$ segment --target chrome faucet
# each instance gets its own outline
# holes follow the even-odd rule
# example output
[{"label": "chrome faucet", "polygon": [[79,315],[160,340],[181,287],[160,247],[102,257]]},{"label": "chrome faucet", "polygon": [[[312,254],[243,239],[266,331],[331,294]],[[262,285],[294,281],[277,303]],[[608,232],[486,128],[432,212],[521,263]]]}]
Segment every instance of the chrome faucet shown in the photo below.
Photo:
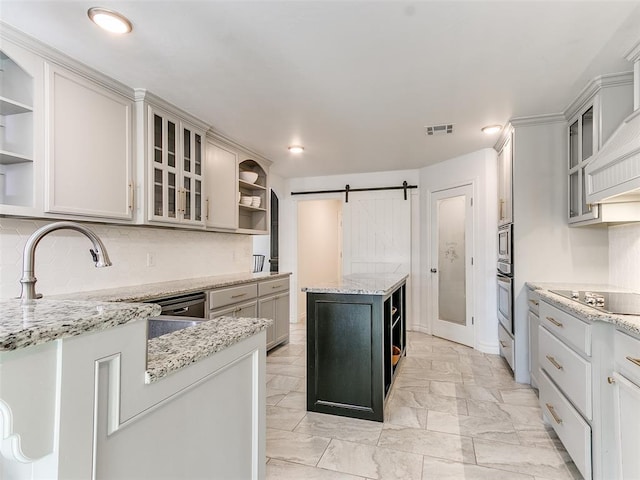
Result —
[{"label": "chrome faucet", "polygon": [[35,292],[35,284],[37,280],[34,270],[35,266],[35,249],[42,238],[49,233],[56,230],[65,229],[69,229],[77,231],[83,234],[89,238],[93,244],[94,249],[89,249],[96,267],[107,267],[112,265],[105,247],[102,242],[92,230],[74,222],[62,221],[49,224],[42,227],[37,230],[30,236],[25,245],[23,256],[23,272],[21,281],[22,287],[21,298],[23,303],[42,297],[42,295]]}]

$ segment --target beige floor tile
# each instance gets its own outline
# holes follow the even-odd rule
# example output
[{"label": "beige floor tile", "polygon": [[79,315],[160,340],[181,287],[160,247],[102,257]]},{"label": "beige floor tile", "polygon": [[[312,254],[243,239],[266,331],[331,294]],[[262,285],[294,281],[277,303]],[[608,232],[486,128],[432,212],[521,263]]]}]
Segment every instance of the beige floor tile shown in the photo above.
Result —
[{"label": "beige floor tile", "polygon": [[501,421],[491,418],[466,416],[462,415],[454,415],[431,411],[427,415],[427,430],[493,440],[514,444],[520,444],[519,438],[513,424],[509,421]]},{"label": "beige floor tile", "polygon": [[428,410],[425,409],[399,406],[395,406],[392,408],[385,408],[385,423],[396,425],[423,429],[426,427],[426,423]]},{"label": "beige floor tile", "polygon": [[267,381],[267,389],[273,389],[283,391],[298,391],[301,386],[307,382],[304,378],[287,376],[283,375],[274,375],[271,379]]},{"label": "beige floor tile", "polygon": [[293,409],[301,410],[306,411],[306,394],[301,392],[292,391],[286,394],[277,404],[278,406]]},{"label": "beige floor tile", "polygon": [[467,405],[466,400],[438,395],[432,394],[422,390],[404,389],[398,389],[393,392],[388,400],[389,408],[408,407],[432,410],[448,413],[467,414]]},{"label": "beige floor tile", "polygon": [[452,461],[428,456],[424,456],[422,480],[534,480],[532,476],[470,464]]},{"label": "beige floor tile", "polygon": [[298,365],[292,364],[283,364],[273,363],[269,365],[269,374],[278,375],[283,375],[304,378],[306,377],[306,367]]},{"label": "beige floor tile", "polygon": [[544,477],[552,480],[569,480],[582,478],[566,452],[557,451],[553,449],[536,447],[509,445],[488,440],[474,439],[475,451],[478,465],[525,474]]},{"label": "beige floor tile", "polygon": [[278,459],[308,465],[315,466],[318,462],[328,446],[330,439],[291,432],[285,430],[267,429],[266,444],[266,456],[273,459]]},{"label": "beige floor tile", "polygon": [[283,390],[271,389],[267,388],[266,405],[275,405],[285,398],[289,392]]},{"label": "beige floor tile", "polygon": [[364,477],[354,476],[341,472],[337,472],[320,468],[302,465],[275,459],[267,464],[266,475],[266,480],[364,480]]},{"label": "beige floor tile", "polygon": [[383,424],[379,422],[375,422],[364,420],[310,412],[298,424],[294,431],[300,433],[330,438],[334,438],[363,444],[376,445],[379,439]]},{"label": "beige floor tile", "polygon": [[514,389],[512,390],[501,390],[500,392],[503,402],[507,404],[537,407],[539,404],[539,400],[538,396],[534,390],[530,389]]},{"label": "beige floor tile", "polygon": [[267,405],[267,428],[269,428],[292,431],[300,422],[305,417],[306,412],[301,410],[297,410],[275,406]]},{"label": "beige floor tile", "polygon": [[423,455],[430,455],[436,457],[468,463],[475,463],[475,459],[472,440],[471,438],[452,434],[436,432],[420,429],[402,427],[393,425],[385,424],[378,445],[380,446]]},{"label": "beige floor tile", "polygon": [[422,464],[422,456],[410,453],[369,445],[365,445],[333,439],[320,460],[318,467],[354,475],[358,475],[377,480],[421,480]]}]

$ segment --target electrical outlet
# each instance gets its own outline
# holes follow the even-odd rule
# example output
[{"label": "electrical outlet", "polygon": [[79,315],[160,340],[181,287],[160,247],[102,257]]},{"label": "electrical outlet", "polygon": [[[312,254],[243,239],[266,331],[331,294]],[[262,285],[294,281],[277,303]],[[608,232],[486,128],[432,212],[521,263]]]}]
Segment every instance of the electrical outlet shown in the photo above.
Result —
[{"label": "electrical outlet", "polygon": [[147,253],[147,258],[146,263],[147,267],[153,267],[156,265],[155,262],[155,254],[153,253]]}]

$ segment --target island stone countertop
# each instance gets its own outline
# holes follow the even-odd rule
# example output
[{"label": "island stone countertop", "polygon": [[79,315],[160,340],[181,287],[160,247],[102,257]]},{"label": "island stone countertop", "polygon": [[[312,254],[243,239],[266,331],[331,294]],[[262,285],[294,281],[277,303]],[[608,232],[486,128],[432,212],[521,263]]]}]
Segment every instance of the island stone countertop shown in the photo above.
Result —
[{"label": "island stone countertop", "polygon": [[146,319],[160,314],[161,308],[154,304],[139,304],[46,299],[33,300],[23,305],[20,299],[0,300],[0,351],[9,351],[41,344],[61,338],[80,335],[93,331],[103,330],[137,320]]},{"label": "island stone countertop", "polygon": [[302,292],[317,293],[356,294],[367,295],[386,295],[390,293],[394,290],[408,278],[408,274],[392,273],[382,273],[378,274],[372,273],[364,273],[362,274],[352,274],[341,277],[338,281],[324,283],[302,288]]},{"label": "island stone countertop", "polygon": [[582,290],[598,292],[619,292],[624,291],[634,293],[638,293],[608,285],[581,284],[525,282],[527,286],[535,291],[542,297],[551,304],[570,312],[590,322],[597,321],[611,323],[615,325],[620,329],[640,337],[640,315],[625,315],[608,313],[592,307],[582,304],[570,299],[551,292],[551,290]]},{"label": "island stone countertop", "polygon": [[202,322],[198,325],[157,337],[148,341],[147,352],[147,368],[145,374],[145,383],[152,383],[179,369],[194,363],[201,359],[226,348],[244,339],[252,336],[269,327],[274,322],[268,319],[252,318],[220,317]]}]

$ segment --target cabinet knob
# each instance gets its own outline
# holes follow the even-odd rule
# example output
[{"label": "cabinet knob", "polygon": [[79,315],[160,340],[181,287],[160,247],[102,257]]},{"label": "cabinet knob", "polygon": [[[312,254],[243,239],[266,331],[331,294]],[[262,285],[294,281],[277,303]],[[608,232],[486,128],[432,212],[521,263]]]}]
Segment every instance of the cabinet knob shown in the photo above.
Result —
[{"label": "cabinet knob", "polygon": [[607,378],[607,382],[610,384],[614,384],[616,382],[614,377],[608,376]]},{"label": "cabinet knob", "polygon": [[430,269],[431,273],[437,273],[437,269],[436,268],[432,268]]}]

